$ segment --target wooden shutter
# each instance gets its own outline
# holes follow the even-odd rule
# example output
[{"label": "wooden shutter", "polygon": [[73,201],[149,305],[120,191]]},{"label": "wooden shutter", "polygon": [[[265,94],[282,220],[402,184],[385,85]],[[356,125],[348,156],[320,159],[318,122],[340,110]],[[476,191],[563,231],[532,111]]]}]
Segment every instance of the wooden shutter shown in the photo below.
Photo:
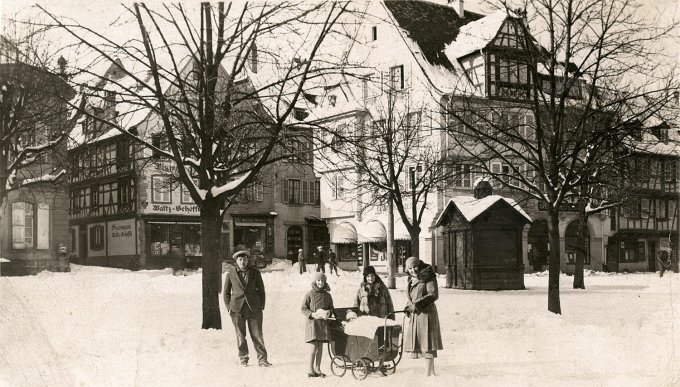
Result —
[{"label": "wooden shutter", "polygon": [[307,181],[305,180],[306,181],[302,181],[302,204],[308,204],[309,202],[309,186]]},{"label": "wooden shutter", "polygon": [[289,199],[288,198],[288,189],[289,181],[286,179],[284,179],[283,182],[282,201],[284,203],[288,203]]},{"label": "wooden shutter", "polygon": [[49,249],[49,240],[50,218],[50,212],[48,204],[39,204],[37,210],[37,249]]}]

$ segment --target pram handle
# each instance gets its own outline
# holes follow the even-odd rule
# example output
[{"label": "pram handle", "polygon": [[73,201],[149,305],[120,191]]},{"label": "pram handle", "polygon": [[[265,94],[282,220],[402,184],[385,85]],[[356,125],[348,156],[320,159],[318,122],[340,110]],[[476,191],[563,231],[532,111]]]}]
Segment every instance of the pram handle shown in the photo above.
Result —
[{"label": "pram handle", "polygon": [[396,319],[396,314],[401,313],[405,314],[402,320],[402,328],[404,325],[406,317],[409,314],[404,311],[392,311],[394,312],[389,312],[385,315],[384,319],[383,334],[383,343],[387,343],[387,320],[390,315],[394,316]]}]

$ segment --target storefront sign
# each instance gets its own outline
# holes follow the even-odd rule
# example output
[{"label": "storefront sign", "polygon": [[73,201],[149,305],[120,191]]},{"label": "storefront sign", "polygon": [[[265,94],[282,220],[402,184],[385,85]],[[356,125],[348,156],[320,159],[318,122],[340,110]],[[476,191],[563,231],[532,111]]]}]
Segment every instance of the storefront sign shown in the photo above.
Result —
[{"label": "storefront sign", "polygon": [[128,219],[124,220],[108,222],[107,228],[108,228],[107,242],[108,250],[108,254],[112,256],[117,255],[132,255],[136,253],[136,238],[135,219]]},{"label": "storefront sign", "polygon": [[175,214],[200,214],[200,210],[198,206],[194,204],[193,205],[189,204],[176,205],[166,204],[152,204],[146,212],[154,213]]}]

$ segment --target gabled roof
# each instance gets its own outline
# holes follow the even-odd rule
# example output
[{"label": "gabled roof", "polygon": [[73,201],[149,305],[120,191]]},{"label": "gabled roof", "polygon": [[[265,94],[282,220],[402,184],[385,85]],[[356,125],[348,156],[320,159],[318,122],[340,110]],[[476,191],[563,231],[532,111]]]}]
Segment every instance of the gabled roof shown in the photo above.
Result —
[{"label": "gabled roof", "polygon": [[525,218],[528,222],[533,222],[532,221],[528,214],[512,199],[497,195],[490,195],[480,199],[477,199],[471,196],[456,196],[451,199],[444,210],[439,216],[436,221],[435,226],[439,226],[442,221],[445,214],[452,210],[452,207],[456,207],[467,221],[471,222],[498,202],[504,203],[516,211],[521,217]]},{"label": "gabled roof", "polygon": [[441,65],[448,69],[453,69],[453,64],[444,53],[445,47],[456,39],[462,27],[483,17],[483,15],[466,11],[464,17],[460,17],[456,11],[450,6],[417,0],[385,0],[385,5],[399,25],[419,47],[427,60],[434,65]]}]

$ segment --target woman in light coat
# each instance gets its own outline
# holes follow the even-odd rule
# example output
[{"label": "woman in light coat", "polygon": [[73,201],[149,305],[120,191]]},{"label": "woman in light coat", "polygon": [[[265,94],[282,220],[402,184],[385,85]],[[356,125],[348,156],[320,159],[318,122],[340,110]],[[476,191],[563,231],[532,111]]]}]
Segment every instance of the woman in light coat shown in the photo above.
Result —
[{"label": "woman in light coat", "polygon": [[438,298],[438,287],[436,275],[431,265],[426,264],[414,257],[409,257],[406,262],[406,268],[409,274],[407,289],[407,304],[404,310],[410,318],[405,328],[404,345],[404,351],[411,352],[413,358],[425,357],[426,363],[426,376],[435,375],[434,360],[437,356],[437,351],[443,349],[438,314],[435,302]]},{"label": "woman in light coat", "polygon": [[313,277],[312,288],[305,296],[301,310],[306,317],[305,334],[305,341],[310,344],[309,370],[308,377],[325,377],[326,375],[320,371],[320,367],[323,343],[328,343],[331,339],[331,334],[328,319],[333,312],[333,302],[332,297],[329,292],[330,288],[326,282],[326,277],[324,273],[316,272]]}]

